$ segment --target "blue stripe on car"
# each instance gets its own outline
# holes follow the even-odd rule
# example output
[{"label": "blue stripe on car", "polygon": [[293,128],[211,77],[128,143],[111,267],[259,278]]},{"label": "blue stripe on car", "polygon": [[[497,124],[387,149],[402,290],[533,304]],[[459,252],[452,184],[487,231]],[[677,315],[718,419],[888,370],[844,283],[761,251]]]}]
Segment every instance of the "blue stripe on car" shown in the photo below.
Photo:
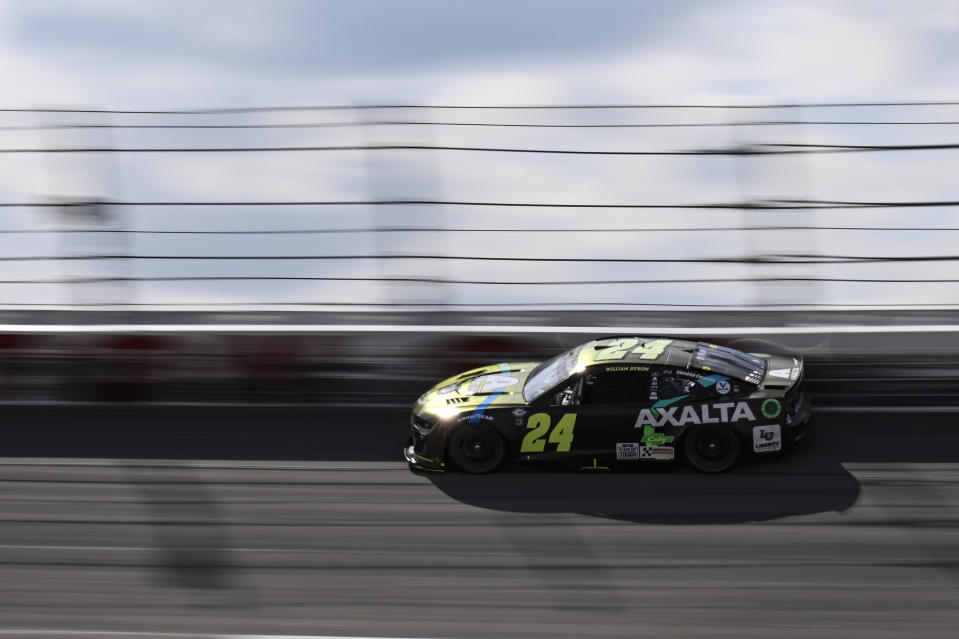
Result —
[{"label": "blue stripe on car", "polygon": [[[482,403],[480,403],[475,412],[474,411],[467,422],[471,424],[479,422],[486,408],[503,392],[503,388],[499,388],[491,393]],[[501,374],[509,374],[511,371],[508,365],[504,363],[498,364]]]}]

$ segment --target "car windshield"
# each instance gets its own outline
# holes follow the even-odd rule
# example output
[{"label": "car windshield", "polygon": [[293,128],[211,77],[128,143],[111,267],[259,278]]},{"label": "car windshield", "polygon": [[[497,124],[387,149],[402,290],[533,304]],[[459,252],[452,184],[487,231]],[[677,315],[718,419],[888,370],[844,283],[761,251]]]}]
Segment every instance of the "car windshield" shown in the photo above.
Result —
[{"label": "car windshield", "polygon": [[766,369],[766,363],[764,359],[730,348],[702,343],[698,343],[694,356],[695,366],[709,370],[754,384],[759,384],[765,375]]},{"label": "car windshield", "polygon": [[577,366],[578,358],[583,345],[560,354],[536,367],[529,376],[523,389],[524,400],[528,402],[533,400],[571,375]]}]

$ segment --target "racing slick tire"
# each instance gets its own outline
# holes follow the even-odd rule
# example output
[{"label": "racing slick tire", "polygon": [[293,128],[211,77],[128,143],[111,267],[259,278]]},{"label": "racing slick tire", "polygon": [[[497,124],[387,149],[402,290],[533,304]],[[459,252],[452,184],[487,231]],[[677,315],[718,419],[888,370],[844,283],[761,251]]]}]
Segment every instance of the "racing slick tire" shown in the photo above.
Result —
[{"label": "racing slick tire", "polygon": [[742,448],[741,442],[735,433],[725,426],[709,424],[702,424],[692,428],[685,436],[683,452],[688,463],[698,471],[706,473],[721,473],[732,467],[738,460],[741,454]]},{"label": "racing slick tire", "polygon": [[450,437],[449,446],[449,456],[456,466],[462,471],[474,474],[483,474],[491,472],[501,465],[506,455],[506,445],[502,437],[496,432],[488,427],[476,425],[464,425],[453,432]]}]

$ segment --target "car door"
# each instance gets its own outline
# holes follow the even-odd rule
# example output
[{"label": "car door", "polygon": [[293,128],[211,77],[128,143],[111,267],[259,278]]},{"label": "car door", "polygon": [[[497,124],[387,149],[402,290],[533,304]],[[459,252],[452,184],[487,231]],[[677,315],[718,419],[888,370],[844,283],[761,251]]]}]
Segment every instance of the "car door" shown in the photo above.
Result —
[{"label": "car door", "polygon": [[641,435],[635,428],[636,418],[641,409],[649,407],[655,399],[651,397],[652,380],[656,377],[653,366],[645,365],[617,364],[604,364],[592,367],[584,374],[576,407],[577,419],[573,452],[581,457],[638,459]]},{"label": "car door", "polygon": [[580,436],[584,421],[581,417],[581,395],[585,376],[581,374],[572,377],[546,392],[526,409],[515,412],[517,426],[526,426],[516,454],[529,460],[544,459],[557,459],[575,456],[585,445]]}]

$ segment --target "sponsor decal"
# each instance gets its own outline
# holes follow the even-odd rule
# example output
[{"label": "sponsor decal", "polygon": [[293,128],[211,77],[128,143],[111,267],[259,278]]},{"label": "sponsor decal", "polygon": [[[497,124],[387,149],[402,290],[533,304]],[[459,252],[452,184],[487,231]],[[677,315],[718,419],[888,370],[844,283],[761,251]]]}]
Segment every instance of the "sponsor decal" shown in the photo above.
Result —
[{"label": "sponsor decal", "polygon": [[518,426],[523,426],[525,422],[526,421],[522,418],[519,418],[515,419],[515,425]]},{"label": "sponsor decal", "polygon": [[753,427],[753,446],[754,452],[768,452],[781,450],[782,446],[781,433],[780,427],[777,423],[772,425]]},{"label": "sponsor decal", "polygon": [[697,380],[698,384],[704,387],[708,387],[713,385],[721,381],[729,381],[730,378],[720,375],[714,373],[707,376],[702,376]]},{"label": "sponsor decal", "polygon": [[650,389],[649,397],[650,401],[654,401],[658,400],[659,380],[658,374],[654,373],[651,377],[649,390]]},{"label": "sponsor decal", "polygon": [[675,460],[675,449],[671,446],[644,446],[640,448],[640,459],[661,460]]},{"label": "sponsor decal", "polygon": [[730,384],[728,381],[723,380],[716,383],[715,387],[717,392],[724,395],[729,393],[731,389]]},{"label": "sponsor decal", "polygon": [[491,422],[495,421],[493,417],[489,415],[473,413],[471,414],[467,413],[462,415],[457,418],[456,422],[463,422],[476,423],[482,420]]},{"label": "sponsor decal", "polygon": [[643,427],[643,435],[640,441],[650,446],[654,446],[671,443],[675,440],[674,436],[670,436],[663,433],[656,432],[653,427],[647,425]]},{"label": "sponsor decal", "polygon": [[527,412],[526,409],[522,408],[517,408],[513,409],[512,414],[515,417],[520,417],[525,416]]},{"label": "sponsor decal", "polygon": [[635,460],[640,458],[640,446],[638,442],[618,442],[616,445],[616,460]]},{"label": "sponsor decal", "polygon": [[644,428],[648,426],[659,427],[668,425],[677,426],[683,426],[689,424],[738,422],[742,420],[755,421],[755,416],[746,401],[706,404],[696,406],[688,405],[683,407],[675,406],[665,406],[641,409],[634,428]]},{"label": "sponsor decal", "polygon": [[769,371],[768,375],[771,377],[777,377],[785,379],[790,379],[790,369],[778,369]]},{"label": "sponsor decal", "polygon": [[437,390],[437,394],[442,395],[451,393],[455,391],[458,385],[459,384],[453,383],[455,384],[450,384],[443,387]]},{"label": "sponsor decal", "polygon": [[761,412],[764,417],[771,419],[778,417],[782,410],[781,404],[778,400],[771,398],[764,400],[761,406]]},{"label": "sponsor decal", "polygon": [[481,392],[496,392],[519,383],[518,379],[512,376],[495,374],[478,377],[472,380],[467,390],[468,394],[472,395]]}]

